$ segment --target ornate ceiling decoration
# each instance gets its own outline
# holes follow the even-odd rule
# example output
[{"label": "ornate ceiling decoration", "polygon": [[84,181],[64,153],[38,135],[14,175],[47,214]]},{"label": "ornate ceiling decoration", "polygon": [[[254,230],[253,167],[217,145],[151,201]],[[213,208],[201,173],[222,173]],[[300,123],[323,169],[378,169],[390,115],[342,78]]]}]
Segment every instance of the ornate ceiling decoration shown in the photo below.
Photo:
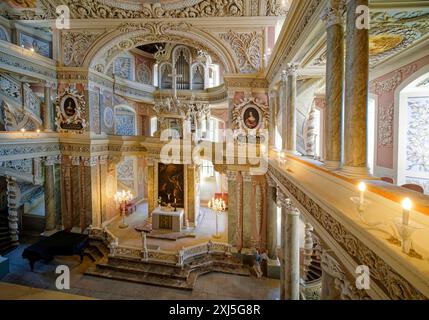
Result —
[{"label": "ornate ceiling decoration", "polygon": [[238,33],[231,31],[227,33],[220,34],[221,39],[225,40],[229,44],[235,55],[238,60],[239,68],[242,73],[253,73],[258,71],[261,65],[261,51],[262,39],[261,35],[256,32],[246,33]]},{"label": "ornate ceiling decoration", "polygon": [[75,19],[92,19],[103,18],[116,19],[155,18],[187,18],[210,17],[233,17],[256,16],[281,16],[286,15],[288,6],[282,4],[281,0],[254,0],[250,1],[240,0],[162,0],[155,3],[150,3],[153,1],[129,0],[125,2],[112,0],[8,0],[1,14],[9,18],[18,19],[49,19],[56,18],[55,7],[59,5],[67,5],[70,9],[71,17]]},{"label": "ornate ceiling decoration", "polygon": [[[393,11],[371,12],[371,25],[369,42],[370,64],[370,68],[374,67],[383,61],[408,48],[428,35],[429,31],[429,9],[425,10],[409,11]],[[326,48],[324,48],[309,65],[312,66],[326,66]]]},{"label": "ornate ceiling decoration", "polygon": [[[162,42],[166,43],[183,44],[193,48],[197,48],[207,53],[213,60],[222,64],[227,71],[234,72],[236,68],[233,60],[227,52],[225,48],[220,46],[217,39],[201,30],[193,27],[191,24],[183,22],[167,22],[145,21],[147,22],[135,23],[129,22],[123,23],[116,29],[100,37],[95,41],[102,43],[95,49],[87,45],[94,42],[92,35],[87,32],[79,31],[71,31],[63,33],[66,40],[64,44],[65,51],[64,53],[65,57],[79,57],[77,65],[82,64],[90,59],[90,67],[99,72],[104,72],[119,53],[145,44]],[[74,62],[73,59],[66,59],[67,61]],[[74,42],[68,40],[80,40]],[[68,33],[73,33],[73,35],[68,35]]]},{"label": "ornate ceiling decoration", "polygon": [[388,58],[411,46],[427,35],[429,31],[429,9],[424,10],[406,11],[394,11],[372,12],[371,17],[370,44],[370,66],[373,67]]}]

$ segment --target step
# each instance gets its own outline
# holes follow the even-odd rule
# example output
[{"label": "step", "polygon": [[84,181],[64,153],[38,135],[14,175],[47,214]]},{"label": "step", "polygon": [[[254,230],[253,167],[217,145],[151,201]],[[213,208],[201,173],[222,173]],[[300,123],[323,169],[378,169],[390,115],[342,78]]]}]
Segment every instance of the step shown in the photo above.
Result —
[{"label": "step", "polygon": [[109,263],[98,263],[96,268],[103,269],[107,269],[124,272],[125,273],[131,273],[144,276],[147,275],[154,276],[167,279],[169,278],[174,279],[178,279],[186,281],[190,272],[185,272],[182,274],[169,273],[162,270],[156,270],[157,267],[151,268],[147,268],[147,270],[140,268],[134,268],[129,266],[121,265],[112,265]]},{"label": "step", "polygon": [[95,262],[103,258],[103,256],[99,254],[99,252],[97,250],[92,247],[87,247],[84,252],[84,254],[90,258],[93,262]]},{"label": "step", "polygon": [[322,271],[322,267],[321,267],[319,263],[319,265],[315,264],[311,264],[309,267],[309,269],[317,270]]},{"label": "step", "polygon": [[101,255],[106,256],[109,254],[109,250],[106,246],[102,241],[95,240],[91,240],[89,243],[89,246],[92,247],[96,248],[96,249]]},{"label": "step", "polygon": [[193,284],[190,285],[187,281],[179,279],[169,278],[162,277],[150,274],[139,274],[129,273],[119,270],[105,269],[101,269],[94,267],[90,267],[84,274],[88,275],[106,278],[144,284],[167,287],[185,290],[193,290]]},{"label": "step", "polygon": [[149,262],[141,261],[130,261],[118,259],[113,259],[109,257],[108,263],[104,265],[100,265],[100,267],[105,268],[121,268],[129,270],[135,273],[145,273],[157,275],[167,277],[186,279],[189,275],[190,271],[188,268],[181,269],[174,266],[168,266],[153,264]]},{"label": "step", "polygon": [[317,273],[311,270],[310,269],[307,273],[307,277],[309,278],[316,279],[320,278],[322,275],[321,273]]}]

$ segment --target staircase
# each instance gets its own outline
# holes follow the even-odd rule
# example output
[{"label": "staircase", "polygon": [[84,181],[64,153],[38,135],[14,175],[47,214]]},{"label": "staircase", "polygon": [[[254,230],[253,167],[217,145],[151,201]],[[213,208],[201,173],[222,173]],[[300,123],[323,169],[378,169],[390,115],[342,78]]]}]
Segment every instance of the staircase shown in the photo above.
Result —
[{"label": "staircase", "polygon": [[17,246],[12,242],[9,231],[8,220],[8,219],[4,214],[0,214],[0,255],[8,252]]},{"label": "staircase", "polygon": [[301,279],[301,297],[306,300],[320,300],[321,290],[322,271],[321,262],[321,254],[319,242],[315,241],[313,246],[313,250],[311,256],[311,261],[308,265],[304,266],[304,270],[303,275]]},{"label": "staircase", "polygon": [[[244,276],[251,276],[248,267],[244,266],[239,259],[221,254],[212,253],[196,257],[186,262],[183,267],[151,261],[142,261],[141,259],[128,257],[116,257],[108,256],[108,252],[107,248],[101,241],[97,243],[93,241],[90,245],[88,249],[88,255],[92,255],[89,251],[95,251],[94,257],[95,265],[89,268],[84,274],[88,275],[132,282],[173,288],[187,290],[193,290],[197,279],[200,275],[212,272],[216,272],[232,274]],[[102,250],[103,257],[99,256]]]}]

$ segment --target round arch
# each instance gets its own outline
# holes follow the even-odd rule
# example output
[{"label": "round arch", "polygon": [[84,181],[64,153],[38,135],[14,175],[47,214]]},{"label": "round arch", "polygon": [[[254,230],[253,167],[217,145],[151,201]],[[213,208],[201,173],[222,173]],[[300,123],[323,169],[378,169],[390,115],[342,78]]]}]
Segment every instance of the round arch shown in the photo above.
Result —
[{"label": "round arch", "polygon": [[420,78],[429,73],[429,64],[422,67],[411,75],[400,84],[396,89],[394,93],[394,138],[393,149],[394,161],[393,165],[395,180],[398,184],[404,183],[404,178],[405,164],[403,158],[400,154],[406,147],[404,139],[400,138],[406,136],[406,128],[407,130],[405,107],[406,102],[402,93],[406,89]]},{"label": "round arch", "polygon": [[225,69],[225,73],[237,73],[238,68],[233,57],[233,53],[218,39],[212,35],[206,32],[193,27],[185,23],[151,22],[138,24],[128,23],[121,26],[115,30],[103,36],[94,43],[85,56],[83,63],[83,67],[88,67],[102,73],[115,57],[118,53],[143,45],[160,42],[167,42],[205,49],[212,55],[216,56],[222,64]]}]

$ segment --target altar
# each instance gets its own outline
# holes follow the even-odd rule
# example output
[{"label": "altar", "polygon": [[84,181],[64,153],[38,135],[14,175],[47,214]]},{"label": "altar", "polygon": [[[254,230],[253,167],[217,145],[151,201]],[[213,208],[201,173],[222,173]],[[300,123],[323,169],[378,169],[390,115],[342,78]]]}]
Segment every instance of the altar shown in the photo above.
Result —
[{"label": "altar", "polygon": [[184,208],[179,208],[178,207],[176,211],[172,211],[175,209],[170,209],[166,207],[157,207],[152,213],[152,226],[153,230],[160,230],[158,229],[166,230],[170,230],[173,232],[181,232],[183,223],[184,212]]}]

